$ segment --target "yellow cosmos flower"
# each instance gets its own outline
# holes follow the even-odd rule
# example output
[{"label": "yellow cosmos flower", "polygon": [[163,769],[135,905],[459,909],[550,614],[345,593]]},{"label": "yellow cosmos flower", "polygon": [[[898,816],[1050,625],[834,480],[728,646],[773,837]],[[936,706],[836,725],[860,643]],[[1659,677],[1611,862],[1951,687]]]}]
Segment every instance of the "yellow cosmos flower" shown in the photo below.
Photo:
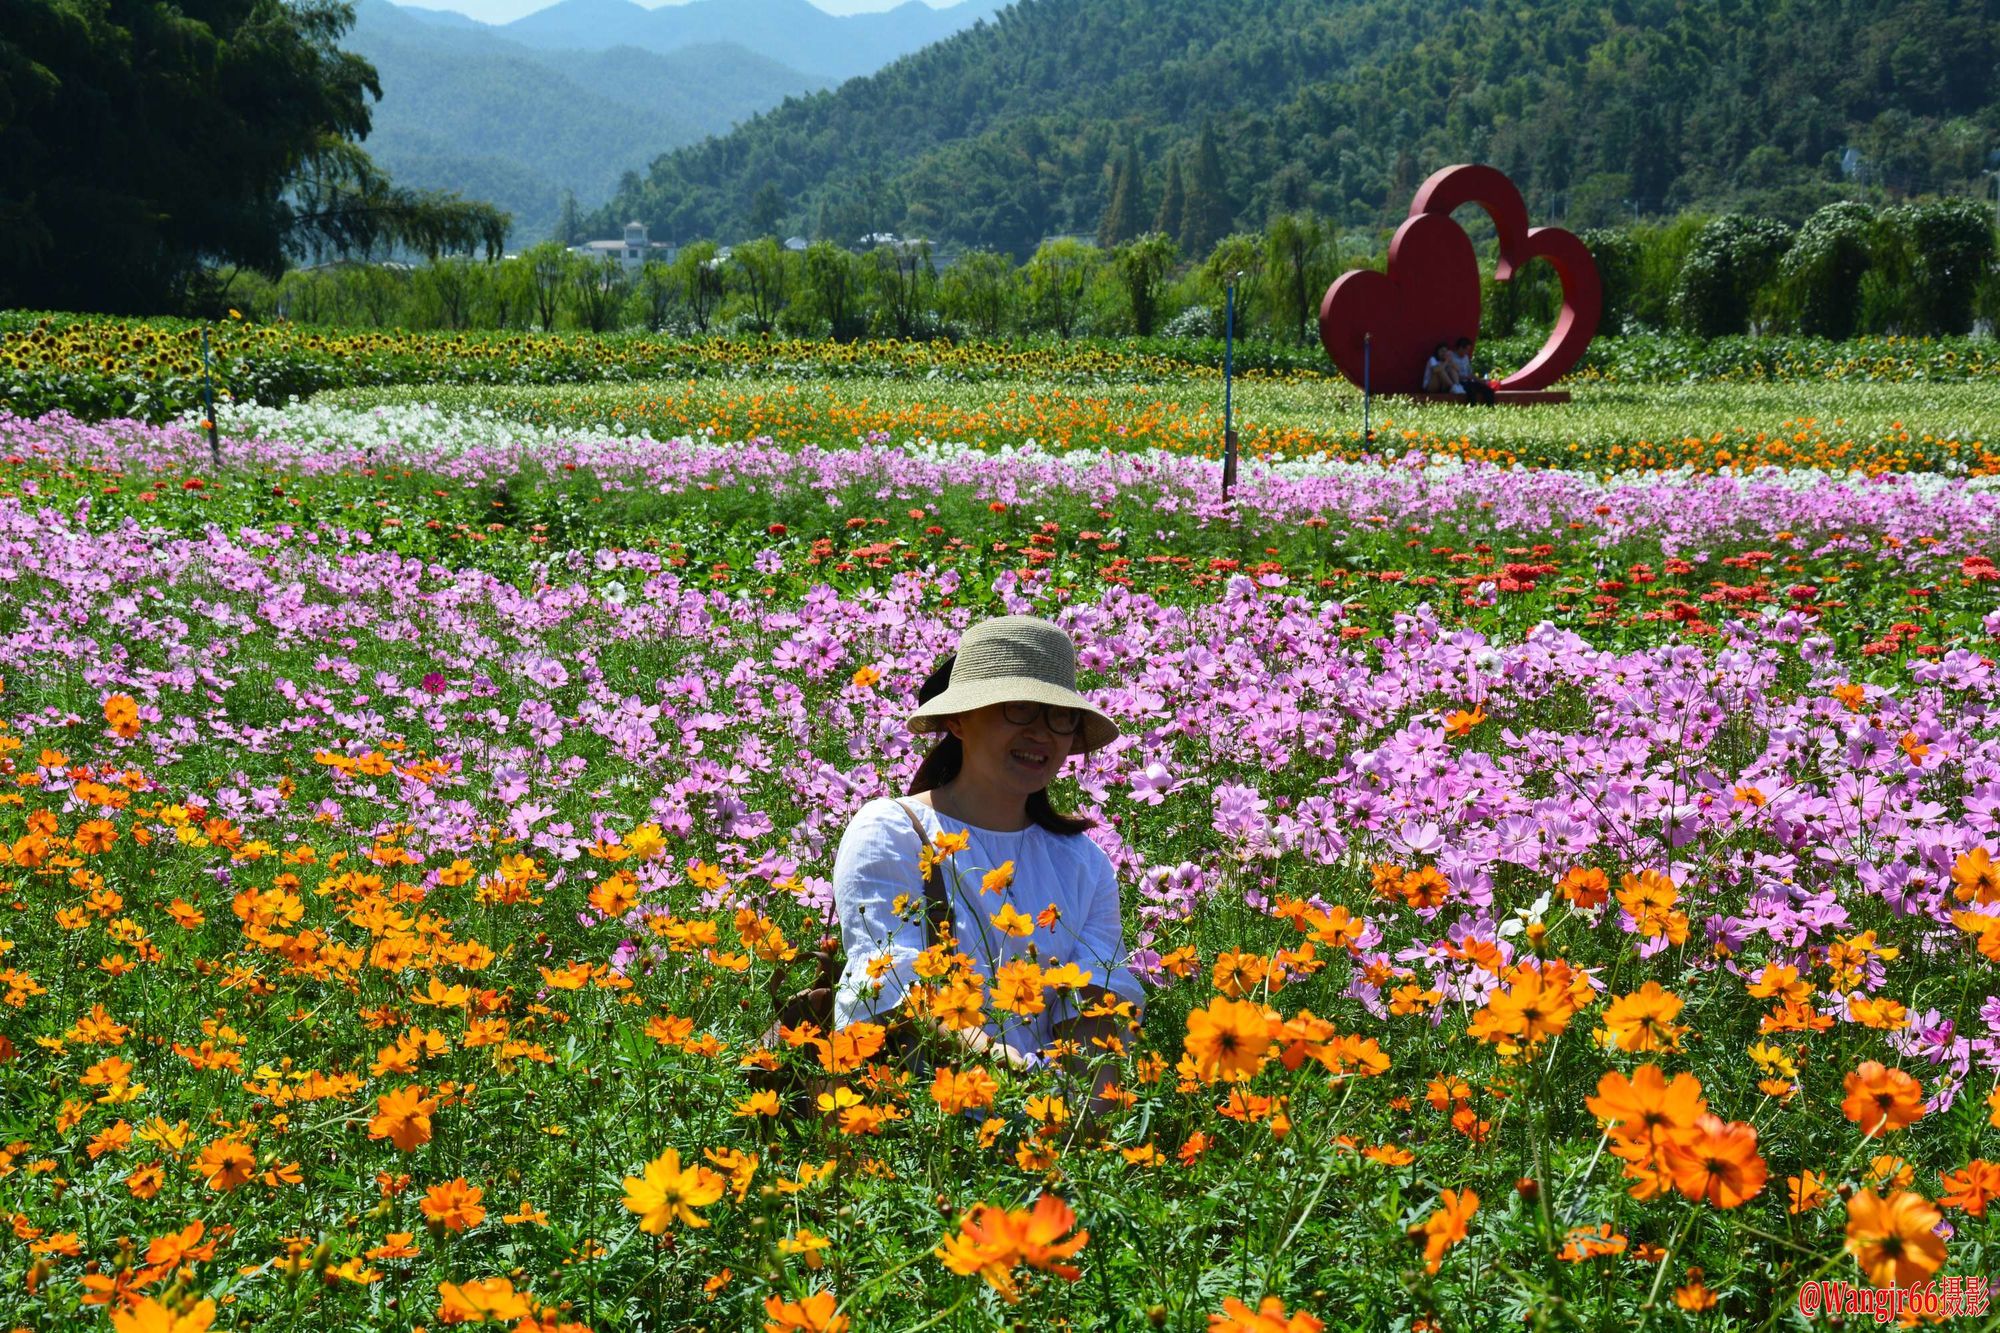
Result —
[{"label": "yellow cosmos flower", "polygon": [[676,1220],[692,1228],[706,1228],[710,1223],[692,1210],[719,1201],[725,1189],[724,1178],[711,1169],[698,1165],[682,1170],[679,1150],[671,1147],[647,1166],[643,1177],[624,1177],[626,1209],[640,1216],[640,1230],[653,1235],[663,1234]]}]

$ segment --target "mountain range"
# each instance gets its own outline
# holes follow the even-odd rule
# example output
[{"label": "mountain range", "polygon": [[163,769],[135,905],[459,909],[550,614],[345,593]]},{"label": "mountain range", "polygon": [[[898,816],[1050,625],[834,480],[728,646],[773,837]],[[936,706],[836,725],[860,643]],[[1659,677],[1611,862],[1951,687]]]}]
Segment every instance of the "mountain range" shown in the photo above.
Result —
[{"label": "mountain range", "polygon": [[[602,50],[621,45],[668,55],[692,46],[734,44],[829,83],[871,73],[895,59],[948,36],[999,10],[1008,0],[959,0],[945,9],[910,0],[890,10],[841,16],[831,15],[805,0],[702,0],[647,8],[628,0],[561,0],[547,7],[488,30],[515,42],[542,50]],[[460,30],[473,21],[453,12],[410,8],[411,16]]]},{"label": "mountain range", "polygon": [[624,0],[567,0],[505,25],[487,25],[451,11],[403,7],[384,0],[357,0],[355,24],[339,43],[374,64],[383,90],[365,147],[398,183],[488,200],[513,214],[512,246],[532,245],[556,229],[565,191],[591,210],[662,153],[719,134],[756,113],[878,67],[990,12],[998,0],[968,0],[940,11],[913,0],[892,11],[843,17],[829,15],[803,0],[705,0],[651,11]]},{"label": "mountain range", "polygon": [[743,239],[757,217],[785,232],[844,237],[885,230],[1027,256],[1046,235],[1097,232],[1121,175],[1133,175],[1121,213],[1203,252],[1217,227],[1261,230],[1275,212],[1309,209],[1349,227],[1391,225],[1426,173],[1455,161],[1489,161],[1521,185],[1536,219],[1589,227],[1695,210],[1752,209],[1795,220],[1831,199],[1983,191],[1987,152],[2000,135],[2000,5],[1990,0],[1473,0],[1021,0],[993,17],[833,91],[787,101],[720,136],[661,156],[641,179],[625,180],[600,218],[642,218],[660,239]]}]

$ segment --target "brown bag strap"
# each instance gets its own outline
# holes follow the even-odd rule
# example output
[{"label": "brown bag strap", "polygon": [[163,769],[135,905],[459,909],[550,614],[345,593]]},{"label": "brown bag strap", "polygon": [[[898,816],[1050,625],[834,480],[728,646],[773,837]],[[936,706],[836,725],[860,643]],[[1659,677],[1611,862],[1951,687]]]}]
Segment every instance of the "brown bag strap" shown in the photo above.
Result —
[{"label": "brown bag strap", "polygon": [[[943,862],[934,857],[924,883],[926,903],[926,946],[934,944],[943,936],[951,932],[952,912],[944,880]],[[899,800],[897,804],[903,809],[918,837],[920,848],[930,846],[930,839],[918,818],[910,807]]]}]

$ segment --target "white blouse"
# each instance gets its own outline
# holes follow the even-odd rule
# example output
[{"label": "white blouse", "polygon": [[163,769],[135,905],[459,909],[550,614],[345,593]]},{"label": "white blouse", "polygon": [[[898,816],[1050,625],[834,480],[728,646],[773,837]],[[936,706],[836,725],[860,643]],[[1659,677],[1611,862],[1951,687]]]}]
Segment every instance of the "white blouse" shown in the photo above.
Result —
[{"label": "white blouse", "polygon": [[[969,846],[945,860],[945,884],[953,904],[958,949],[972,957],[990,989],[1002,963],[1030,957],[1042,967],[1071,962],[1089,974],[1089,982],[1133,1002],[1135,1017],[1145,1004],[1141,982],[1125,965],[1117,874],[1108,856],[1087,835],[1057,835],[1033,824],[1013,833],[983,829],[943,815],[922,801],[881,797],[862,805],[845,829],[835,858],[832,894],[847,960],[835,997],[834,1024],[884,1019],[916,979],[913,963],[926,946],[919,840],[901,806],[914,812],[933,841],[940,832],[967,832]],[[1023,1055],[1036,1055],[1054,1039],[1054,1027],[1078,1012],[1068,990],[1044,991],[1045,1010],[1031,1017],[992,1009],[988,994],[987,1033]],[[1053,926],[1038,924],[1025,936],[1013,936],[992,924],[1005,903],[1031,922],[1053,905],[1058,915]],[[984,875],[1010,861],[1014,864],[1013,880],[1004,892],[981,892]],[[869,976],[871,961],[886,955],[890,963],[877,980]],[[891,909],[899,896],[908,896],[909,919],[898,918]]]}]

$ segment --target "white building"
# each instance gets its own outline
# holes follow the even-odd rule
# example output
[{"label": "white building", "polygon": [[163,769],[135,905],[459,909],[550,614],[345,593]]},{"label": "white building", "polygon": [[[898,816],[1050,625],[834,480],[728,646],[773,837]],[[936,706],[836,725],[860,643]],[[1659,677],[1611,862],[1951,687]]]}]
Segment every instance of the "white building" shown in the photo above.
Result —
[{"label": "white building", "polygon": [[570,247],[572,252],[594,258],[617,258],[626,270],[636,270],[649,260],[655,259],[669,262],[674,258],[675,247],[665,242],[652,242],[648,238],[646,225],[637,220],[626,223],[623,238],[618,240],[594,240]]}]

